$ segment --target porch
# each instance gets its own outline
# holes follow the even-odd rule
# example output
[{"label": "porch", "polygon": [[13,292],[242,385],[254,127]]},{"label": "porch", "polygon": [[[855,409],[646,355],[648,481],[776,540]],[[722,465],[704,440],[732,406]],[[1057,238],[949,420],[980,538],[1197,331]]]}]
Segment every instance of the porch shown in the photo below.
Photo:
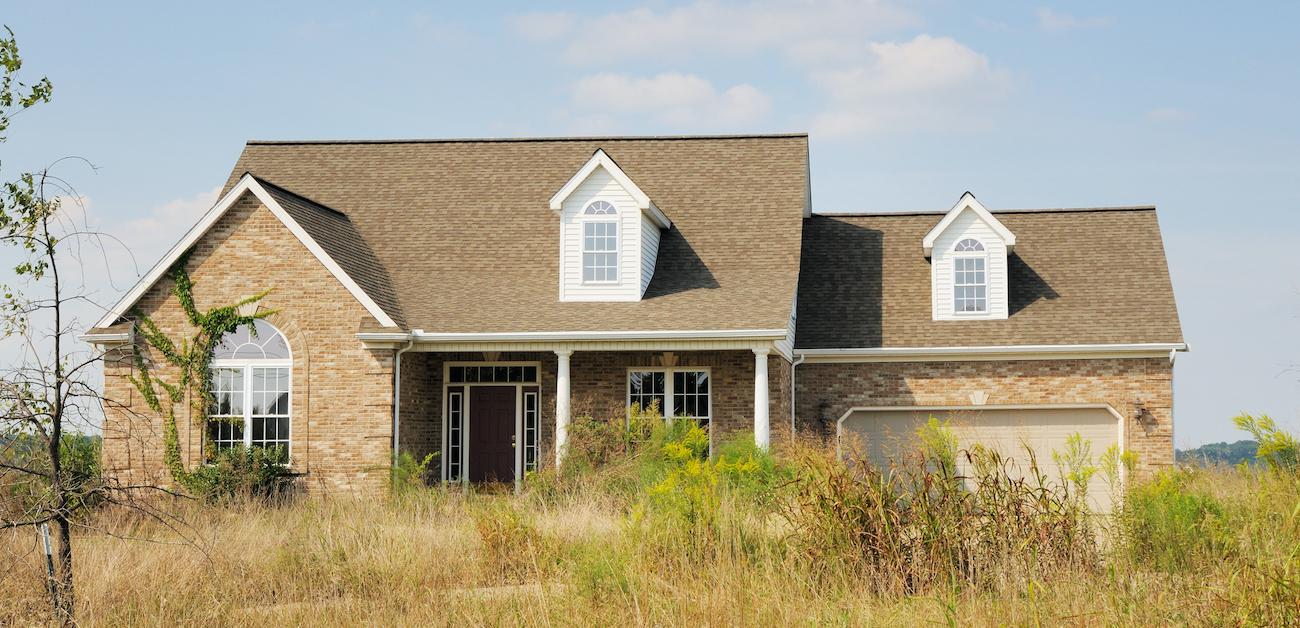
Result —
[{"label": "porch", "polygon": [[627,351],[558,349],[549,351],[485,352],[411,350],[401,355],[395,448],[418,459],[435,453],[430,476],[445,482],[486,482],[517,483],[525,474],[558,464],[563,458],[570,421],[584,415],[600,418],[624,416],[629,405],[658,403],[665,416],[697,420],[708,427],[713,444],[744,430],[762,447],[770,442],[774,421],[780,429],[789,425],[789,363],[778,354],[758,347],[745,350],[682,351]]}]

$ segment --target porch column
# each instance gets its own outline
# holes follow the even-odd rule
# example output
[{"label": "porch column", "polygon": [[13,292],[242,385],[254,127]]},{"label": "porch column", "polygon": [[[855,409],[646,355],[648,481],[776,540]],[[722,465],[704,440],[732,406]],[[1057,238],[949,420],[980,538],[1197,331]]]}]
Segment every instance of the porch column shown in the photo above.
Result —
[{"label": "porch column", "polygon": [[556,350],[557,359],[556,396],[556,429],[555,433],[556,453],[556,462],[557,468],[562,461],[567,441],[567,430],[570,420],[571,405],[570,384],[570,357],[573,350]]},{"label": "porch column", "polygon": [[752,349],[755,356],[754,383],[754,434],[756,446],[765,450],[769,447],[770,441],[769,408],[768,365],[768,357],[770,350],[766,347]]}]

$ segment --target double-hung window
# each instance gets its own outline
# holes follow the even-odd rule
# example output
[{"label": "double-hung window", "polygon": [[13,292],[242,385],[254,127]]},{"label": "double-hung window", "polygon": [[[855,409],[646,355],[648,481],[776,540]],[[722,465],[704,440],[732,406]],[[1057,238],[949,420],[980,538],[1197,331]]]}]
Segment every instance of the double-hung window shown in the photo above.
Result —
[{"label": "double-hung window", "polygon": [[583,223],[582,273],[584,283],[612,283],[618,281],[618,226],[616,222],[604,221],[588,221]]},{"label": "double-hung window", "polygon": [[694,420],[709,433],[711,443],[711,379],[709,370],[697,368],[668,368],[664,369],[634,369],[629,371],[628,388],[628,405],[645,410],[656,404],[664,418]]},{"label": "double-hung window", "polygon": [[953,287],[954,311],[958,314],[979,314],[988,312],[987,254],[983,245],[978,240],[967,238],[958,242],[953,248]]},{"label": "double-hung window", "polygon": [[287,341],[281,332],[263,320],[257,320],[253,325],[241,327],[226,335],[214,351],[211,367],[211,383],[212,405],[209,411],[207,433],[212,448],[209,457],[223,450],[239,447],[258,447],[275,448],[283,462],[288,462],[291,451],[291,410],[290,403],[292,360]]}]

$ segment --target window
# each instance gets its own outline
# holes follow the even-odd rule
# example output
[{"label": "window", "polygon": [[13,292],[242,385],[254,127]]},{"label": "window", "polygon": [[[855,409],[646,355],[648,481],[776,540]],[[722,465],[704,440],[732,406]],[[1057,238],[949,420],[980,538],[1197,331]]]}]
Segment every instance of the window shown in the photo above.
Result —
[{"label": "window", "polygon": [[447,477],[448,481],[459,481],[461,477],[463,408],[463,392],[451,392],[448,398],[448,440]]},{"label": "window", "polygon": [[597,200],[589,204],[584,211],[584,215],[613,215],[617,213],[615,206],[609,202],[601,200]]},{"label": "window", "polygon": [[538,392],[525,392],[523,408],[524,449],[523,453],[524,473],[537,471],[538,429]]},{"label": "window", "polygon": [[665,389],[665,372],[646,372],[630,372],[629,377],[629,406],[634,406],[643,411],[648,410],[653,407],[658,409],[661,414],[666,414]]},{"label": "window", "polygon": [[224,336],[213,353],[211,389],[213,404],[209,411],[208,435],[213,447],[213,453],[238,447],[259,447],[276,448],[283,462],[288,462],[291,448],[291,418],[290,399],[291,355],[288,344],[282,333],[263,319],[242,327]]},{"label": "window", "polygon": [[582,253],[583,265],[583,283],[609,283],[617,281],[618,277],[617,261],[618,257],[617,234],[617,222],[585,222],[583,226],[583,249]]},{"label": "window", "polygon": [[953,261],[954,275],[953,284],[954,312],[960,314],[988,313],[986,258],[982,243],[974,239],[966,238],[955,244]]},{"label": "window", "polygon": [[684,418],[694,420],[711,435],[711,398],[710,375],[709,370],[684,368],[680,369],[646,369],[629,371],[628,394],[628,405],[646,409],[657,403],[662,414],[668,418]]}]

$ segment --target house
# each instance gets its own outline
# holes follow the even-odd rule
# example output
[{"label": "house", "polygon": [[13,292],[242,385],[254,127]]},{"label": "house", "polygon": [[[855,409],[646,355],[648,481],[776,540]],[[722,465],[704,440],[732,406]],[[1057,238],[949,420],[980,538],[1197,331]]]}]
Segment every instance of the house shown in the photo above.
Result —
[{"label": "house", "polygon": [[1175,352],[1185,350],[1154,207],[989,211],[968,192],[946,213],[825,214],[812,211],[807,135],[398,141],[248,142],[217,203],[179,243],[83,337],[115,355],[104,368],[105,395],[123,405],[105,410],[105,467],[116,474],[162,476],[162,424],[131,388],[132,316],[145,312],[166,332],[180,336],[188,328],[166,271],[183,259],[200,309],[272,290],[258,305],[275,311],[253,334],[243,329],[225,340],[212,361],[217,422],[205,427],[179,417],[184,460],[197,465],[211,448],[269,444],[284,445],[309,486],[340,490],[381,487],[394,452],[439,453],[436,472],[444,481],[509,481],[563,459],[569,422],[579,413],[621,413],[631,405],[658,404],[668,416],[698,420],[717,440],[740,431],[764,446],[793,432],[851,436],[885,457],[929,415],[949,416],[962,440],[1036,447],[1041,460],[1078,432],[1098,454],[1112,445],[1134,453],[1141,473],[1173,462],[1172,366]]}]

